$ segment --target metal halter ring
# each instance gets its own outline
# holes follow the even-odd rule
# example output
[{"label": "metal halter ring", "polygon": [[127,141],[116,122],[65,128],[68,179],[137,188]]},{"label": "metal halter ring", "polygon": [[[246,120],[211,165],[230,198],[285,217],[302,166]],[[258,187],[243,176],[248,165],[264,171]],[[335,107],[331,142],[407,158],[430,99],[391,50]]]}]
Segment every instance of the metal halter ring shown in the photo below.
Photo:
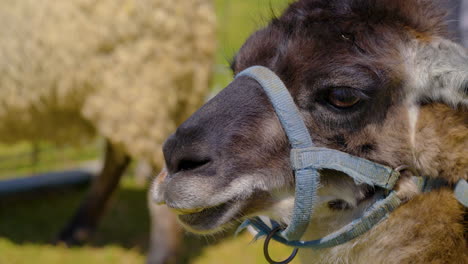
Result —
[{"label": "metal halter ring", "polygon": [[271,264],[287,264],[291,262],[296,256],[299,249],[297,248],[294,249],[292,253],[286,260],[278,262],[273,260],[270,256],[269,253],[268,248],[269,244],[275,233],[283,229],[279,226],[275,228],[266,236],[263,249],[264,253],[264,255],[267,261]]},{"label": "metal halter ring", "polygon": [[394,170],[400,173],[404,171],[410,171],[413,175],[410,176],[418,176],[418,173],[414,168],[407,165],[403,165],[399,166]]}]

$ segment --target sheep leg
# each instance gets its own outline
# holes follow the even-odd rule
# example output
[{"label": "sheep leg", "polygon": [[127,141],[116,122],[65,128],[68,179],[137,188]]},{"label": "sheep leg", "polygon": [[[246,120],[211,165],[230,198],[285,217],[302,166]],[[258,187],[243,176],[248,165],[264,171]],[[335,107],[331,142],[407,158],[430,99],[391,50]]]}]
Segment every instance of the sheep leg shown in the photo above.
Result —
[{"label": "sheep leg", "polygon": [[177,222],[177,216],[165,205],[159,205],[155,204],[150,197],[148,197],[151,222],[150,243],[149,250],[147,254],[147,264],[188,264],[193,262],[193,259],[202,254],[206,247],[219,242],[228,237],[232,237],[235,230],[227,230],[223,233],[220,233],[212,236],[211,242],[201,236],[185,235],[187,234]]},{"label": "sheep leg", "polygon": [[151,221],[150,246],[147,259],[147,264],[170,264],[181,263],[181,259],[183,244],[182,245],[183,235],[182,228],[178,226],[175,214],[168,209],[166,205],[157,205],[149,199],[149,205]]},{"label": "sheep leg", "polygon": [[[149,251],[147,255],[147,264],[186,264],[191,262],[189,261],[200,254],[200,253],[207,244],[205,240],[195,237],[185,236],[182,227],[178,224],[176,215],[165,205],[159,205],[155,203],[151,187],[148,196],[148,202],[151,221],[150,244]],[[153,171],[161,171],[159,175],[152,182],[160,180],[165,177],[167,177],[167,172],[164,168],[163,170],[153,169]]]},{"label": "sheep leg", "polygon": [[65,228],[60,232],[58,240],[68,245],[79,245],[86,241],[94,230],[105,209],[111,195],[118,185],[119,181],[130,161],[129,156],[113,146],[111,143],[107,142],[105,152],[105,159],[103,167],[99,175],[94,180],[89,191],[74,216]]}]

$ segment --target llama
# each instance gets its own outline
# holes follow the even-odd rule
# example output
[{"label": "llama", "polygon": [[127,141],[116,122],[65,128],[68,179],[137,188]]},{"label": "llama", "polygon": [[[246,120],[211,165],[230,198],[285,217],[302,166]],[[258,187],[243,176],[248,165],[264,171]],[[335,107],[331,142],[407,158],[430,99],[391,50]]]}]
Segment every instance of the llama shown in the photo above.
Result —
[{"label": "llama", "polygon": [[[422,192],[412,177],[411,170],[403,170],[394,192],[403,203],[386,218],[362,235],[343,244],[328,248],[310,250],[300,249],[299,255],[303,263],[468,263],[468,254],[466,236],[465,208],[454,196],[453,185],[468,178],[468,124],[467,105],[468,58],[464,49],[448,39],[444,22],[444,13],[434,0],[300,0],[291,4],[281,16],[273,19],[268,26],[254,33],[242,47],[233,60],[232,69],[236,75],[253,66],[260,65],[272,70],[287,87],[316,146],[336,150],[393,168],[406,165],[429,179],[437,180],[445,184],[431,190]],[[244,75],[236,77],[234,81],[181,125],[167,140],[163,148],[167,170],[155,179],[152,189],[153,201],[166,205],[178,214],[178,221],[189,231],[200,234],[217,232],[248,218],[264,215],[284,226],[289,226],[293,218],[295,178],[291,167],[289,142],[271,103],[258,81]],[[347,175],[335,170],[325,169],[320,171],[320,185],[314,211],[301,240],[310,240],[322,237],[363,216],[368,208],[387,193],[380,187],[357,182]]]}]

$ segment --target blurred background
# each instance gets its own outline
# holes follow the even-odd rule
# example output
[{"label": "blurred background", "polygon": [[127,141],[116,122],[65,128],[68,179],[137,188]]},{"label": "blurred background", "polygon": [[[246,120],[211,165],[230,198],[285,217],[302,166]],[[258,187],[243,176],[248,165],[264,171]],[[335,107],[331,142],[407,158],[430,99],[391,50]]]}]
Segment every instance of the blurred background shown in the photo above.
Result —
[{"label": "blurred background", "polygon": [[[2,192],[2,181],[16,179],[82,167],[97,168],[102,160],[105,139],[99,136],[80,144],[63,142],[58,144],[44,140],[23,141],[13,144],[4,144],[0,142],[0,264],[14,264],[33,263],[37,264],[74,263],[129,263],[145,263],[149,244],[149,218],[146,199],[147,189],[144,177],[148,174],[157,174],[149,167],[133,162],[120,183],[120,187],[112,198],[110,205],[91,241],[82,247],[69,247],[51,245],[59,230],[72,216],[86,192],[89,183],[85,180],[80,185],[45,190],[16,193]],[[279,15],[291,0],[214,0],[217,27],[215,60],[211,68],[212,74],[209,90],[212,96],[227,85],[232,79],[229,61],[251,33],[265,25],[274,14]],[[236,238],[230,237],[214,244],[214,237],[203,238],[214,245],[206,247],[192,256],[191,263],[202,264],[266,263],[262,253],[262,243],[250,243],[252,239],[250,234],[245,233]],[[457,15],[468,8],[468,4],[456,0],[448,1],[449,8],[455,10],[450,20],[454,32],[458,32],[459,20],[464,31],[460,34],[454,33],[459,40],[463,40],[468,27],[465,19],[459,19]],[[276,253],[272,256],[282,260],[290,253],[290,249],[274,244]]]}]

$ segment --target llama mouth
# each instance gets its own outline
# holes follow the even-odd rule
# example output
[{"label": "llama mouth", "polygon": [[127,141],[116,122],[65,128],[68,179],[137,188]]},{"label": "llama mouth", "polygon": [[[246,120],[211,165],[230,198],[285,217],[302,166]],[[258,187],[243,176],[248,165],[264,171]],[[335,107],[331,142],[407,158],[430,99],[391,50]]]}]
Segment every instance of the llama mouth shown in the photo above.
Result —
[{"label": "llama mouth", "polygon": [[197,233],[213,233],[217,231],[221,230],[227,225],[235,220],[239,218],[242,205],[239,201],[230,201],[208,208],[186,209],[181,210],[179,209],[175,210],[178,215],[178,219],[181,224],[187,229],[192,232]]}]

